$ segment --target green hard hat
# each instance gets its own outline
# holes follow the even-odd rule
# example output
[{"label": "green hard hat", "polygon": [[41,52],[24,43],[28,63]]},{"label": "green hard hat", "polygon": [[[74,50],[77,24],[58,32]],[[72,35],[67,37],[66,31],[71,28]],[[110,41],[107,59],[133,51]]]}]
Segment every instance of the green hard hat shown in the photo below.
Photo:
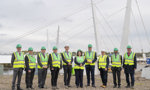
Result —
[{"label": "green hard hat", "polygon": [[79,51],[83,51],[80,49],[78,49],[77,52]]},{"label": "green hard hat", "polygon": [[132,48],[129,44],[127,47],[127,49],[131,49]]},{"label": "green hard hat", "polygon": [[17,48],[22,48],[21,44],[17,44],[16,47]]},{"label": "green hard hat", "polygon": [[42,45],[41,50],[45,50],[47,49],[43,46]]},{"label": "green hard hat", "polygon": [[92,46],[92,44],[89,44],[88,47],[91,48]]},{"label": "green hard hat", "polygon": [[53,48],[53,50],[57,50],[58,49],[55,45]]},{"label": "green hard hat", "polygon": [[118,51],[118,48],[114,48],[114,51]]},{"label": "green hard hat", "polygon": [[30,47],[29,46],[28,51],[33,51],[33,49],[34,48]]}]

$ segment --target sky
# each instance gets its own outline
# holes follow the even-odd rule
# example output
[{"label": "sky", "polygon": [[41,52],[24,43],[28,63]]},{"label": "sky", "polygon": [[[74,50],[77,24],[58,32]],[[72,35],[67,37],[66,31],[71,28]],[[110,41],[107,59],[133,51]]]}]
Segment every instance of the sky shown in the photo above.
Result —
[{"label": "sky", "polygon": [[[69,44],[71,51],[75,51],[78,49],[82,49],[83,51],[87,50],[87,45],[92,43],[94,51],[96,50],[95,39],[95,35],[93,27],[93,23],[91,7],[90,0],[0,0],[0,53],[9,53],[14,52],[16,48],[15,48],[18,43],[22,44],[23,50],[27,50],[29,47],[33,47],[35,51],[40,51],[41,46],[46,46],[48,52],[52,52],[52,47],[56,45],[58,27],[59,25],[59,52],[64,51],[64,45]],[[108,51],[113,51],[114,47],[120,48],[122,34],[126,3],[127,0],[93,0],[94,4],[94,9],[96,16],[96,24],[98,28],[98,32],[99,47]],[[137,0],[132,0],[132,11],[130,27],[129,42],[135,52],[140,52],[142,48],[146,52],[150,51],[150,45],[148,42],[148,38],[150,41],[150,20],[149,16],[150,16],[149,6],[150,0],[138,0],[139,5],[146,29],[146,31],[144,30],[138,10],[135,1]],[[48,41],[47,39],[48,36]]]}]

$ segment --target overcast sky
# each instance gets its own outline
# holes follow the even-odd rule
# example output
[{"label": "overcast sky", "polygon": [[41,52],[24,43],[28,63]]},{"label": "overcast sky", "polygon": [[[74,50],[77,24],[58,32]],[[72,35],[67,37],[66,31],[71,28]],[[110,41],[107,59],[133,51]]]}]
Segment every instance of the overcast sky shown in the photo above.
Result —
[{"label": "overcast sky", "polygon": [[[23,47],[23,51],[24,50],[31,46],[35,49],[33,50],[39,51],[42,45],[47,47],[47,31],[48,29],[49,40],[49,44],[48,51],[51,51],[51,49],[56,43],[58,24],[60,27],[60,32],[59,47],[62,52],[65,44],[70,44],[71,51],[75,51],[80,48],[81,49],[86,50],[89,43],[93,44],[94,50],[96,49],[95,43],[93,26],[91,9],[90,0],[0,0],[0,47],[1,47],[0,51],[9,53],[15,51],[16,44],[20,43]],[[96,17],[98,29],[98,37],[101,42],[99,47],[107,50],[108,51],[112,51],[114,47],[120,48],[120,44],[123,28],[124,15],[125,13],[126,0],[93,0],[95,5],[94,8],[96,12]],[[150,51],[150,47],[148,43],[146,35],[143,27],[141,21],[136,5],[135,0],[132,0],[132,9],[133,13],[131,17],[131,22],[129,40],[129,44],[133,46],[133,51],[139,52],[142,48],[146,51]],[[147,35],[150,40],[150,12],[150,0],[138,0],[143,19],[147,30]],[[137,26],[137,30],[134,23],[134,19]]]}]

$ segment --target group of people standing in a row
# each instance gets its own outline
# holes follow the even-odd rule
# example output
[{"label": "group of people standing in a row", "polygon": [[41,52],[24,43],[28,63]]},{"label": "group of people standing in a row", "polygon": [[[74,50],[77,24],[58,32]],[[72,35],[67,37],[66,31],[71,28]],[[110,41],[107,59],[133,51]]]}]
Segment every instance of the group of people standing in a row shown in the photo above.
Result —
[{"label": "group of people standing in a row", "polygon": [[[109,65],[109,56],[106,55],[106,51],[104,50],[101,51],[101,55],[100,55],[97,60],[97,56],[96,52],[92,51],[92,46],[90,43],[88,46],[88,51],[86,51],[83,56],[83,52],[80,48],[77,52],[77,54],[73,60],[73,55],[70,51],[69,53],[69,45],[65,45],[65,51],[61,54],[57,52],[58,49],[55,45],[53,48],[53,53],[49,54],[46,53],[46,49],[45,46],[41,47],[41,51],[37,56],[37,64],[36,63],[36,59],[33,54],[33,48],[31,47],[28,48],[28,54],[27,54],[24,59],[24,54],[21,50],[22,47],[19,43],[16,47],[17,51],[12,54],[11,63],[13,67],[13,75],[12,86],[12,90],[15,90],[15,85],[16,79],[18,76],[17,89],[18,90],[23,90],[20,86],[21,79],[24,68],[25,68],[26,74],[26,88],[29,89],[35,89],[31,86],[33,85],[33,81],[36,65],[37,65],[38,71],[38,86],[40,89],[44,88],[46,78],[47,74],[47,70],[50,66],[51,76],[51,81],[52,89],[54,90],[59,89],[57,86],[57,81],[59,73],[59,70],[63,68],[64,70],[64,84],[66,89],[71,87],[70,83],[71,77],[72,67],[72,63],[74,60],[75,65],[74,66],[76,80],[75,81],[76,87],[79,88],[79,87],[83,88],[83,75],[84,69],[85,67],[87,78],[87,82],[86,87],[93,86],[91,87],[96,88],[95,83],[95,62],[98,61],[98,68],[100,72],[100,76],[103,84],[101,86],[102,88],[106,88],[107,84],[107,76]],[[111,68],[113,75],[114,88],[120,88],[121,86],[121,74],[122,66],[124,67],[127,85],[126,88],[134,88],[134,73],[137,65],[136,54],[130,49],[132,49],[130,45],[128,45],[127,48],[127,53],[125,53],[123,58],[123,60],[121,55],[119,55],[117,47],[116,49],[115,47],[114,52],[111,57],[111,61],[112,65]],[[130,84],[129,75],[131,78],[131,82]],[[118,82],[116,82],[116,77],[118,80]],[[92,80],[92,83],[89,82]]]}]

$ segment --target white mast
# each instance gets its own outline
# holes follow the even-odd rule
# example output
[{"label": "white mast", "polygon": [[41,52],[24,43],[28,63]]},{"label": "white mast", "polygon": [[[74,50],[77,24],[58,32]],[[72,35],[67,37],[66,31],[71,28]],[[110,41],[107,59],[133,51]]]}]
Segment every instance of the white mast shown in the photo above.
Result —
[{"label": "white mast", "polygon": [[[91,0],[92,12],[93,21],[94,29],[95,37],[96,49],[98,54],[100,52],[98,40],[98,36],[97,34],[98,30],[97,32],[98,28],[97,30],[96,19],[95,20],[96,16],[93,4],[93,0]],[[100,39],[100,38],[99,37],[99,39]]]},{"label": "white mast", "polygon": [[58,25],[57,36],[57,41],[56,39],[57,43],[56,41],[56,46],[59,47],[59,29],[60,29]]},{"label": "white mast", "polygon": [[47,28],[47,51],[49,51],[49,33]]},{"label": "white mast", "polygon": [[128,40],[130,29],[130,24],[131,10],[131,6],[132,0],[127,0],[127,3],[125,15],[124,23],[122,37],[120,49],[122,51],[120,52],[122,56],[124,54],[126,50],[126,46],[128,45]]}]

